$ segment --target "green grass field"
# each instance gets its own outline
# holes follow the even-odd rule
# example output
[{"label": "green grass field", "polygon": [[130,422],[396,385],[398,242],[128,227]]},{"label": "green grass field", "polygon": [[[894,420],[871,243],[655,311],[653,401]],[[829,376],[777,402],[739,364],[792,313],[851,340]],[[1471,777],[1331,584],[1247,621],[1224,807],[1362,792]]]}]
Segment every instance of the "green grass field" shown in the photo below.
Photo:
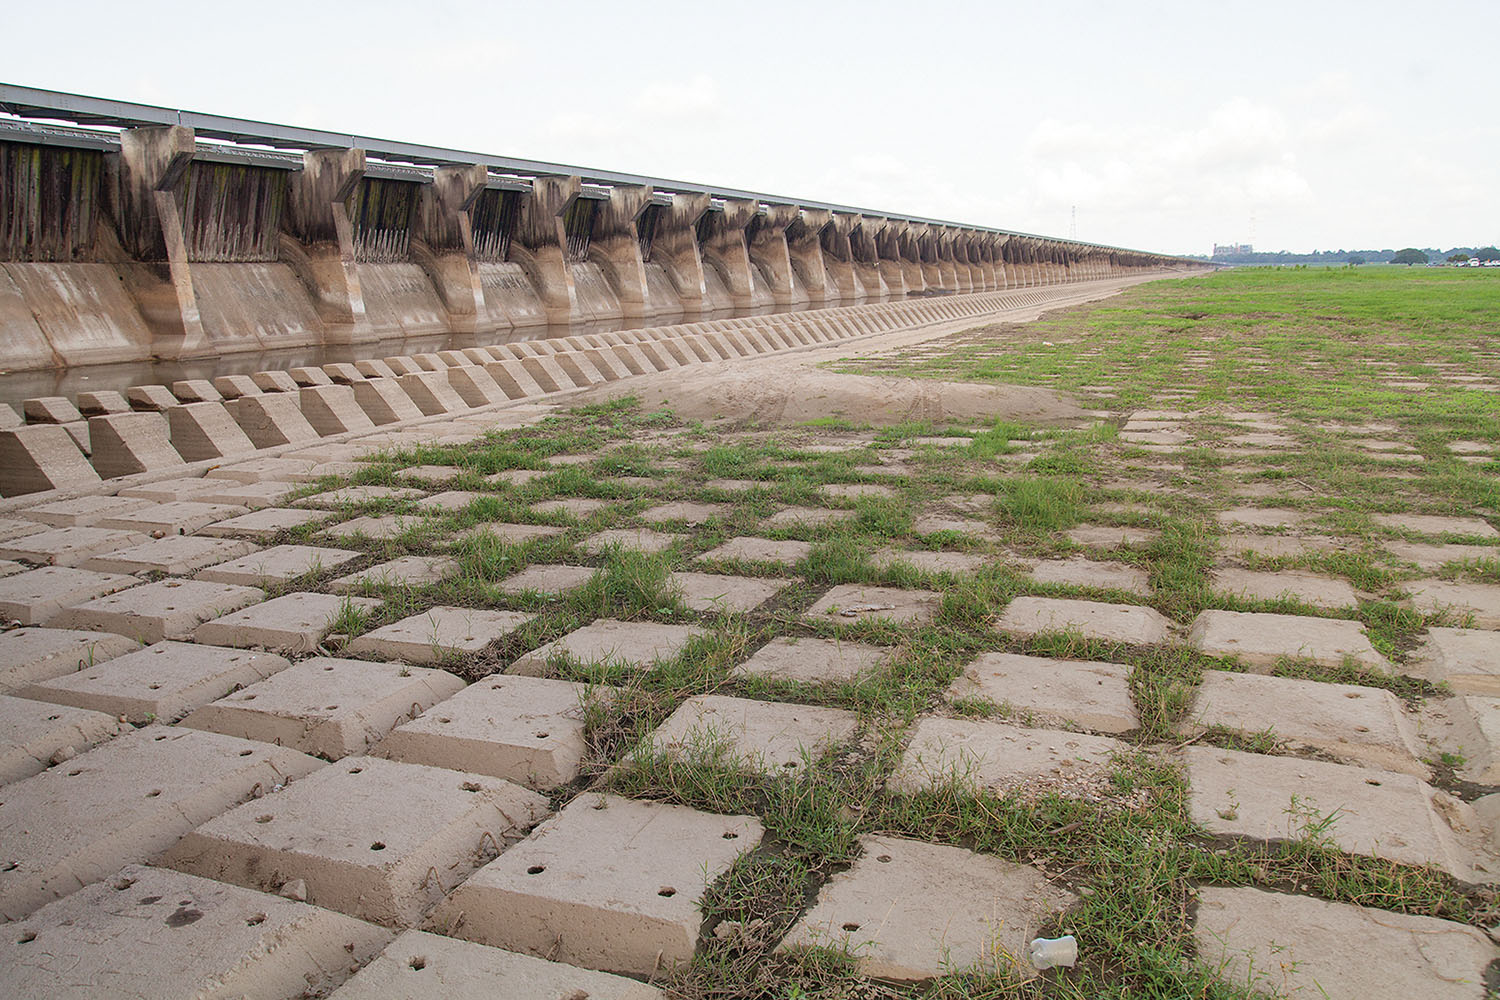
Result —
[{"label": "green grass field", "polygon": [[[1456,619],[1413,609],[1402,585],[1423,573],[1386,547],[1416,535],[1375,522],[1380,514],[1500,515],[1500,274],[1467,271],[1386,269],[1240,270],[1139,286],[1105,302],[1051,314],[1031,325],[968,330],[905,353],[846,358],[839,371],[1051,387],[1075,393],[1100,416],[1082,426],[856,427],[832,419],[798,427],[727,431],[621,403],[572,412],[462,448],[419,448],[373,463],[352,482],[409,486],[401,470],[417,463],[457,466],[461,475],[445,487],[487,494],[459,511],[421,517],[400,537],[351,543],[381,560],[407,554],[452,554],[459,571],[431,587],[370,587],[387,602],[371,617],[341,623],[357,632],[443,604],[534,610],[539,617],[495,649],[449,666],[470,680],[504,669],[511,658],[599,617],[703,624],[710,633],[678,658],[638,673],[615,666],[555,662],[554,676],[621,685],[622,699],[588,706],[592,753],[582,779],[553,793],[557,805],[589,788],[760,817],[769,840],[710,890],[703,912],[733,933],[709,934],[698,959],[665,983],[671,995],[696,998],[1050,997],[1225,998],[1255,995],[1196,961],[1189,920],[1194,885],[1251,885],[1490,926],[1500,917],[1494,896],[1437,871],[1342,853],[1325,837],[1327,817],[1300,817],[1300,833],[1286,844],[1214,839],[1187,818],[1185,776],[1164,750],[1184,741],[1179,726],[1205,669],[1240,669],[1176,643],[1138,648],[1055,633],[1022,640],[993,628],[1009,600],[1024,593],[1148,605],[1182,626],[1207,607],[1353,618],[1364,624],[1378,649],[1400,665],[1426,626]],[[820,884],[851,860],[857,836],[878,831],[956,845],[1036,866],[1082,897],[1059,930],[1079,937],[1080,966],[1026,980],[962,971],[915,988],[870,981],[839,951],[775,952],[774,946]],[[949,788],[898,796],[884,786],[914,720],[933,713],[1026,719],[1007,704],[945,702],[943,690],[985,650],[1128,664],[1140,725],[1112,769],[1113,793],[1097,801]],[[757,777],[716,746],[686,757],[628,753],[687,697],[707,692],[846,708],[859,716],[859,737],[782,778]],[[1328,610],[1285,597],[1261,601],[1214,592],[1208,574],[1225,560],[1220,512],[1247,504],[1306,514],[1296,532],[1333,541],[1325,551],[1244,560],[1254,569],[1304,569],[1348,581],[1360,592],[1357,607]],[[776,636],[816,636],[882,644],[896,651],[886,666],[853,682],[813,684],[732,678],[730,667]],[[943,596],[935,620],[918,625],[810,620],[802,612],[831,584],[848,582],[934,589]],[[724,505],[703,524],[667,526],[681,537],[663,553],[576,554],[574,544],[601,528],[639,525],[642,510],[675,499]],[[785,579],[786,590],[752,614],[685,611],[668,574],[686,568]],[[1034,581],[1027,563],[1082,554],[1145,571],[1146,593]],[[1422,678],[1285,660],[1276,674],[1385,687],[1413,704],[1445,693]],[[794,565],[696,562],[698,555],[739,534],[811,542],[811,553]],[[596,568],[592,582],[562,597],[503,594],[495,584],[528,565],[562,562]],[[1138,410],[1177,411],[1190,442],[1151,446],[1120,429]],[[482,535],[454,543],[457,532],[486,522],[555,523],[565,533],[519,546]],[[873,558],[880,549],[981,555],[975,572],[933,572]],[[1062,534],[1079,524],[1154,531],[1145,543],[1094,549]],[[853,512],[836,524],[766,528],[761,522],[788,504]],[[1486,557],[1445,562],[1438,574],[1467,582],[1500,582],[1500,547]],[[1208,732],[1197,741],[1265,753],[1286,752],[1275,733]],[[535,513],[532,503],[571,496],[609,501],[581,518]],[[983,522],[983,530],[917,531],[920,517],[931,513]],[[830,499],[821,486],[860,483],[890,486],[890,495]],[[510,468],[547,471],[521,486],[489,484],[484,477]],[[400,502],[346,506],[346,515],[412,510]],[[1438,783],[1472,798],[1441,761]],[[583,464],[551,467],[549,457],[587,455]],[[312,526],[282,536],[289,542],[319,537]],[[709,484],[719,478],[750,481],[745,490]],[[949,435],[955,448],[912,439]]]}]

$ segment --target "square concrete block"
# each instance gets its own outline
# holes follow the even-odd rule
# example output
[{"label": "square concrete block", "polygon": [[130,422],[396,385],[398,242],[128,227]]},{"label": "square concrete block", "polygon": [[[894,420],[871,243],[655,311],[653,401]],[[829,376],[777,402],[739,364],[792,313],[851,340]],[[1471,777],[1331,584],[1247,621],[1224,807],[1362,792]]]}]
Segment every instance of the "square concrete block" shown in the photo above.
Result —
[{"label": "square concrete block", "polygon": [[457,769],[503,778],[537,789],[549,789],[574,780],[586,753],[584,706],[590,700],[608,701],[616,695],[616,689],[533,677],[492,675],[476,682],[412,720],[397,727],[374,751],[379,756],[409,762]]},{"label": "square concrete block", "polygon": [[82,566],[87,569],[116,573],[158,573],[182,575],[207,566],[254,552],[258,547],[249,542],[233,539],[196,536],[171,535],[88,559]]},{"label": "square concrete block", "polygon": [[1484,630],[1433,627],[1429,629],[1423,643],[1415,653],[1414,660],[1419,671],[1434,682],[1445,681],[1458,693],[1494,696],[1500,696],[1500,643],[1493,632]]},{"label": "square concrete block", "polygon": [[1452,707],[1453,737],[1450,742],[1466,756],[1466,762],[1459,770],[1463,778],[1483,784],[1495,784],[1500,777],[1500,698],[1488,696],[1467,696],[1450,700],[1447,704]]},{"label": "square concrete block", "polygon": [[449,1000],[496,1000],[503,997],[569,1000],[667,1000],[659,989],[630,979],[584,969],[422,931],[408,930],[399,935],[385,951],[332,995],[331,1000],[414,1000],[437,995]]},{"label": "square concrete block", "polygon": [[8,865],[0,872],[0,915],[16,921],[48,902],[116,872],[122,865],[143,862],[172,846],[188,830],[236,804],[315,770],[322,763],[300,753],[214,734],[163,727],[151,727],[124,734],[59,766],[8,786],[0,806],[0,842],[5,844]]},{"label": "square concrete block", "polygon": [[852,520],[857,516],[854,510],[836,510],[824,508],[788,507],[767,518],[762,524],[763,528],[780,529],[799,527],[815,527]]},{"label": "square concrete block", "polygon": [[578,548],[588,554],[599,555],[615,546],[625,549],[631,549],[651,554],[663,552],[687,537],[683,535],[658,532],[650,529],[623,528],[606,530],[587,537],[578,544]]},{"label": "square concrete block", "polygon": [[1029,942],[1044,924],[1075,901],[1073,894],[1052,885],[1039,870],[959,848],[888,836],[867,836],[860,838],[861,855],[850,869],[834,875],[779,947],[783,950],[815,945],[843,950],[854,958],[863,976],[911,981],[971,970],[998,975],[1035,975],[1028,959]]},{"label": "square concrete block", "polygon": [[340,568],[363,557],[363,553],[353,550],[290,544],[271,547],[200,571],[196,579],[224,583],[254,585],[287,582],[309,574],[319,574]]},{"label": "square concrete block", "polygon": [[1219,524],[1228,527],[1283,528],[1298,526],[1310,519],[1310,515],[1294,510],[1282,508],[1236,508],[1216,514]]},{"label": "square concrete block", "polygon": [[120,573],[109,573],[72,567],[47,566],[0,578],[0,620],[17,621],[24,625],[39,625],[48,623],[65,608],[139,584],[138,578]]},{"label": "square concrete block", "polygon": [[730,505],[691,502],[685,501],[675,501],[647,509],[639,515],[640,519],[651,524],[685,523],[690,526],[700,524],[712,519],[724,516],[731,510]]},{"label": "square concrete block", "polygon": [[1248,735],[1268,730],[1295,748],[1324,752],[1342,761],[1428,777],[1427,768],[1418,762],[1422,752],[1415,721],[1394,693],[1376,688],[1210,670],[1206,671],[1187,716],[1189,732],[1217,726]]},{"label": "square concrete block", "polygon": [[1497,550],[1488,546],[1456,544],[1434,544],[1388,541],[1382,546],[1401,561],[1413,563],[1422,570],[1431,571],[1440,570],[1446,563],[1494,558]]},{"label": "square concrete block", "polygon": [[1459,517],[1403,513],[1399,514],[1376,514],[1371,517],[1375,523],[1394,530],[1432,536],[1447,535],[1468,536],[1491,539],[1500,539],[1500,531],[1480,517]]},{"label": "square concrete block", "polygon": [[154,643],[169,639],[187,639],[201,623],[262,600],[265,593],[257,588],[198,581],[168,579],[127,589],[66,608],[53,619],[52,624],[58,627],[114,632],[144,643]]},{"label": "square concrete block", "polygon": [[199,502],[195,500],[180,500],[139,509],[98,521],[99,527],[150,533],[157,532],[168,535],[189,534],[217,521],[248,513],[248,508],[236,505]]},{"label": "square concrete block", "polygon": [[708,551],[697,557],[701,561],[721,560],[754,563],[774,563],[789,566],[799,563],[811,553],[812,543],[792,540],[776,541],[746,536],[731,539],[724,544]]},{"label": "square concrete block", "polygon": [[443,671],[356,660],[315,657],[301,661],[260,682],[195,711],[185,719],[182,725],[287,746],[332,759],[365,752],[396,726],[464,688],[461,680]]},{"label": "square concrete block", "polygon": [[457,659],[478,652],[531,621],[536,616],[518,612],[440,606],[363,634],[347,645],[348,653],[429,665]]},{"label": "square concrete block", "polygon": [[935,617],[941,602],[941,595],[935,592],[848,584],[833,587],[804,613],[807,617],[846,623],[857,621],[881,619],[900,624],[929,622]]},{"label": "square concrete block", "polygon": [[1089,525],[1081,525],[1063,533],[1067,539],[1080,546],[1105,550],[1121,548],[1135,548],[1147,546],[1159,538],[1160,532],[1153,529],[1126,527]]},{"label": "square concrete block", "polygon": [[359,539],[376,540],[388,540],[397,538],[415,529],[424,527],[431,523],[417,514],[392,514],[377,516],[361,516],[329,526],[323,533],[331,538],[346,542]]},{"label": "square concrete block", "polygon": [[586,519],[599,511],[606,509],[612,505],[612,501],[590,498],[568,497],[560,499],[549,500],[532,505],[531,509],[534,513],[542,515],[561,515],[569,519],[578,520]]},{"label": "square concrete block", "polygon": [[224,481],[198,476],[161,480],[120,489],[118,496],[146,500],[155,503],[163,503],[195,498],[224,485]]},{"label": "square concrete block", "polygon": [[339,616],[347,607],[370,613],[381,605],[378,599],[301,592],[284,595],[222,616],[199,625],[194,634],[196,642],[238,647],[257,647],[287,651],[296,654],[314,651],[334,627]]},{"label": "square concrete block", "polygon": [[756,849],[764,833],[755,817],[712,815],[684,807],[590,793],[578,796],[555,817],[541,824],[528,838],[476,873],[434,911],[431,923],[469,940],[595,969],[645,975],[692,960],[702,920],[697,904],[707,888],[744,852]]},{"label": "square concrete block", "polygon": [[859,725],[856,714],[839,709],[711,695],[701,695],[688,698],[647,740],[640,752],[715,762],[727,766],[773,775],[797,771],[809,760],[817,760],[827,749],[850,741]]},{"label": "square concrete block", "polygon": [[625,622],[608,619],[599,619],[564,636],[552,643],[522,655],[507,669],[510,674],[542,677],[550,671],[549,661],[556,657],[587,665],[593,664],[622,665],[644,669],[657,661],[675,658],[690,641],[708,633],[695,627],[644,622]]},{"label": "square concrete block", "polygon": [[525,545],[539,540],[558,537],[566,533],[567,529],[555,526],[491,522],[478,524],[455,535],[453,544],[457,545],[482,536],[490,537],[506,545]]},{"label": "square concrete block", "polygon": [[439,514],[464,510],[475,501],[494,497],[494,494],[468,491],[450,490],[431,495],[416,501],[415,506],[424,513]]},{"label": "square concrete block", "polygon": [[29,534],[0,543],[0,558],[23,561],[42,565],[75,566],[94,556],[150,540],[149,536],[140,532],[89,526],[51,529]]},{"label": "square concrete block", "polygon": [[1025,718],[1028,725],[1076,727],[1112,734],[1132,731],[1140,725],[1129,687],[1130,667],[1121,664],[1060,660],[1005,653],[986,653],[966,666],[964,674],[950,686],[945,696],[950,700],[980,698],[1009,709]]},{"label": "square concrete block", "polygon": [[759,607],[785,587],[791,581],[690,572],[675,572],[669,576],[669,585],[685,606],[695,611],[722,614],[751,611]]},{"label": "square concrete block", "polygon": [[309,903],[382,924],[411,927],[424,911],[547,814],[547,799],[502,779],[369,757],[352,757],[320,770],[276,793],[234,808],[197,828],[163,856],[162,863],[178,870],[265,891],[280,891],[287,882],[303,881]]},{"label": "square concrete block", "polygon": [[1025,728],[995,721],[975,721],[941,718],[923,718],[916,723],[906,751],[886,787],[901,795],[954,784],[965,789],[988,789],[1002,795],[1015,792],[1025,797],[1048,793],[1064,797],[1088,797],[1108,787],[1108,774],[1113,756],[1128,751],[1128,745],[1112,738],[1062,731]]},{"label": "square concrete block", "polygon": [[227,519],[201,529],[197,534],[215,537],[224,537],[243,535],[261,539],[266,539],[280,532],[302,525],[326,520],[329,515],[319,512],[287,508],[265,507],[247,514]]},{"label": "square concrete block", "polygon": [[152,506],[150,500],[120,496],[87,496],[79,498],[51,502],[16,512],[18,517],[54,527],[92,526],[104,519]]},{"label": "square concrete block", "polygon": [[969,553],[922,550],[903,550],[884,548],[873,553],[869,559],[872,564],[887,571],[896,566],[906,566],[919,572],[937,575],[945,574],[959,576],[976,572],[988,561],[984,556]]},{"label": "square concrete block", "polygon": [[0,541],[6,541],[40,533],[46,530],[47,526],[41,523],[22,520],[14,518],[0,518]]},{"label": "square concrete block", "polygon": [[257,682],[290,665],[287,660],[273,654],[169,641],[155,644],[64,676],[24,687],[16,693],[23,697],[102,712],[140,726],[152,721],[169,722],[224,695],[228,691]]},{"label": "square concrete block", "polygon": [[1234,656],[1247,668],[1256,672],[1269,672],[1281,657],[1309,659],[1326,666],[1341,666],[1347,657],[1360,665],[1388,672],[1393,669],[1388,660],[1373,648],[1360,622],[1289,615],[1208,610],[1200,613],[1194,621],[1188,643],[1208,655],[1224,657]]},{"label": "square concrete block", "polygon": [[0,786],[38,773],[55,763],[62,763],[118,734],[123,726],[113,715],[78,708],[66,707],[21,697],[0,695]]},{"label": "square concrete block", "polygon": [[1500,955],[1500,949],[1478,928],[1454,922],[1256,889],[1206,886],[1199,888],[1194,931],[1200,963],[1217,970],[1227,982],[1251,985],[1259,991],[1298,997],[1356,997],[1365,1000],[1406,1000],[1417,996],[1434,1000],[1479,1000],[1486,996],[1487,969]]},{"label": "square concrete block", "polygon": [[1149,594],[1148,574],[1143,570],[1117,562],[1100,562],[1081,557],[1074,557],[1064,560],[1048,560],[1040,562],[1031,572],[1032,579],[1039,583],[1118,590],[1143,596]]},{"label": "square concrete block", "polygon": [[419,587],[436,583],[452,575],[458,568],[457,561],[448,557],[432,556],[404,556],[334,580],[329,585],[333,591],[342,592],[369,587]]},{"label": "square concrete block", "polygon": [[1087,638],[1140,645],[1164,643],[1168,639],[1170,624],[1161,614],[1147,607],[1076,600],[1018,596],[1009,603],[997,624],[999,630],[1022,636],[1031,636],[1048,632],[1076,632]]},{"label": "square concrete block", "polygon": [[361,485],[359,486],[346,486],[311,495],[296,502],[300,506],[307,506],[331,508],[354,504],[362,504],[377,501],[395,501],[417,499],[425,496],[423,491],[407,487],[392,487],[380,485]]},{"label": "square concrete block", "polygon": [[1275,572],[1262,572],[1228,567],[1215,570],[1211,576],[1211,584],[1216,591],[1245,599],[1267,601],[1285,598],[1292,598],[1315,607],[1329,609],[1357,607],[1358,596],[1347,580],[1296,570],[1286,570]]},{"label": "square concrete block", "polygon": [[235,484],[230,481],[212,481],[216,483],[214,488],[192,498],[203,502],[229,504],[246,508],[252,511],[274,506],[286,499],[298,488],[292,484],[276,481],[248,484]]},{"label": "square concrete block", "polygon": [[1423,579],[1404,582],[1401,586],[1411,593],[1414,606],[1425,615],[1445,613],[1467,620],[1471,615],[1473,627],[1484,629],[1500,629],[1500,585],[1435,579]]},{"label": "square concrete block", "polygon": [[64,675],[137,649],[140,643],[122,636],[59,628],[24,627],[0,632],[0,693],[7,693],[25,685]]},{"label": "square concrete block", "polygon": [[887,662],[893,651],[889,648],[850,642],[807,638],[779,637],[760,648],[749,660],[735,666],[732,670],[734,676],[812,683],[836,683],[849,682]]},{"label": "square concrete block", "polygon": [[249,483],[271,480],[290,482],[308,482],[317,478],[311,471],[317,463],[304,459],[281,457],[264,457],[212,468],[205,474],[205,478],[217,478]]},{"label": "square concrete block", "polygon": [[102,1000],[126,997],[252,997],[285,1000],[311,994],[321,995],[346,979],[352,968],[370,959],[391,937],[391,931],[305,904],[159,868],[133,865],[33,913],[19,930],[0,939],[0,958],[14,996],[58,996],[64,982],[67,996]]},{"label": "square concrete block", "polygon": [[599,571],[595,568],[563,565],[532,565],[496,585],[503,592],[513,594],[532,592],[540,594],[560,594],[584,585]]},{"label": "square concrete block", "polygon": [[1474,809],[1412,775],[1289,757],[1271,756],[1205,747],[1188,747],[1182,752],[1189,779],[1189,818],[1215,834],[1269,841],[1289,841],[1305,836],[1309,827],[1333,819],[1321,833],[1343,851],[1417,866],[1431,864],[1466,882],[1473,879],[1473,857],[1467,843],[1477,843],[1483,835]]}]

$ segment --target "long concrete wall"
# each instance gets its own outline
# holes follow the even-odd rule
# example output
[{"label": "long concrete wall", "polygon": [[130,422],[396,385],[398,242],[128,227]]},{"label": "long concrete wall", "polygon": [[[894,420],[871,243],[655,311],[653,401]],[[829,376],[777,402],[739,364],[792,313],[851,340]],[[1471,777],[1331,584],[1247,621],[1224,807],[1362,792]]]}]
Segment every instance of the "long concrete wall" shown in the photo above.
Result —
[{"label": "long concrete wall", "polygon": [[481,163],[412,167],[371,159],[363,148],[316,148],[295,155],[203,142],[190,126],[161,124],[109,132],[40,129],[0,131],[0,363],[11,372],[101,363],[176,360],[448,334],[470,334],[492,344],[537,337],[545,327],[646,324],[1059,284],[1172,266],[1173,258],[1075,242],[666,188],[657,184],[589,183],[581,176],[503,176]]}]

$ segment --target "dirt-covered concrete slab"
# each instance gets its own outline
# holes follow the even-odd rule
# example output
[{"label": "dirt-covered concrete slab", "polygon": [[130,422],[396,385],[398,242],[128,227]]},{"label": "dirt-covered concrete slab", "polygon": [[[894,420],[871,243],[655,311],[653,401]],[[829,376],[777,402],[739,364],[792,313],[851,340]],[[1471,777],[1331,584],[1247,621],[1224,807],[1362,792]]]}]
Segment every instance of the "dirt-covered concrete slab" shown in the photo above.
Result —
[{"label": "dirt-covered concrete slab", "polygon": [[1087,638],[1141,645],[1164,643],[1169,637],[1170,623],[1160,613],[1149,607],[1113,604],[1091,601],[1023,596],[1015,598],[1007,606],[996,626],[1001,631],[1023,636],[1055,632],[1075,632]]},{"label": "dirt-covered concrete slab", "polygon": [[168,579],[130,588],[63,609],[50,623],[55,627],[115,632],[143,643],[154,643],[169,639],[187,639],[202,622],[255,604],[265,597],[259,588],[193,580]]},{"label": "dirt-covered concrete slab", "polygon": [[983,699],[1009,714],[1024,719],[1027,725],[1085,729],[1114,734],[1135,730],[1140,725],[1129,687],[1130,668],[1122,664],[1061,660],[1007,653],[985,653],[966,666],[962,675],[946,690],[948,700]]},{"label": "dirt-covered concrete slab", "polygon": [[49,623],[63,609],[141,583],[139,578],[125,573],[107,572],[73,567],[46,566],[0,578],[0,620],[19,622],[24,625],[40,625]]},{"label": "dirt-covered concrete slab", "polygon": [[368,613],[379,607],[379,599],[298,592],[281,596],[205,622],[196,629],[194,637],[199,643],[247,648],[256,647],[286,651],[294,654],[312,652],[334,628],[346,609]]},{"label": "dirt-covered concrete slab", "polygon": [[903,794],[953,784],[970,789],[990,789],[1002,794],[1014,791],[1024,795],[1047,792],[1067,797],[1091,797],[1105,781],[1114,756],[1127,751],[1127,744],[1108,737],[1046,729],[1031,729],[997,721],[979,721],[930,717],[920,719],[912,729],[907,748],[888,782],[888,789]]},{"label": "dirt-covered concrete slab", "polygon": [[800,637],[782,637],[774,639],[758,650],[746,661],[735,666],[731,672],[737,676],[811,683],[838,683],[851,681],[887,662],[893,652],[889,648],[860,643]]},{"label": "dirt-covered concrete slab", "polygon": [[1356,621],[1290,615],[1209,610],[1200,613],[1194,621],[1188,640],[1193,647],[1212,656],[1235,658],[1249,670],[1267,673],[1282,658],[1307,659],[1324,666],[1342,666],[1346,659],[1361,665],[1388,672],[1394,670],[1390,662],[1373,647],[1362,624]]},{"label": "dirt-covered concrete slab", "polygon": [[0,695],[0,784],[16,781],[40,772],[55,763],[63,763],[122,732],[122,723],[112,715],[95,711],[56,705],[25,698]]},{"label": "dirt-covered concrete slab", "polygon": [[674,658],[692,639],[708,634],[701,629],[691,626],[599,619],[517,659],[508,667],[508,674],[543,676],[549,672],[551,658],[560,657],[582,664],[621,664],[644,669],[655,661]]},{"label": "dirt-covered concrete slab", "polygon": [[941,603],[941,595],[933,591],[846,584],[832,587],[804,613],[807,617],[847,624],[859,621],[880,619],[899,624],[925,623],[935,618]]},{"label": "dirt-covered concrete slab", "polygon": [[859,727],[856,714],[840,709],[783,702],[770,702],[717,695],[699,695],[687,699],[645,742],[642,751],[676,757],[707,760],[764,774],[781,774],[797,771],[829,749],[849,741]]},{"label": "dirt-covered concrete slab", "polygon": [[437,606],[419,614],[378,628],[356,638],[346,646],[348,653],[428,665],[443,663],[476,653],[536,618],[533,614],[472,608]]}]

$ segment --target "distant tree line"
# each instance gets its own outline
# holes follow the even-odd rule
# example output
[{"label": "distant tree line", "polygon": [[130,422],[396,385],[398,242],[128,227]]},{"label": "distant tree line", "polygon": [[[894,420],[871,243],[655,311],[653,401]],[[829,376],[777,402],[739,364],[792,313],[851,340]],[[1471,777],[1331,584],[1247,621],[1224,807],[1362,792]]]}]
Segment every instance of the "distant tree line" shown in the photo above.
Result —
[{"label": "distant tree line", "polygon": [[1459,263],[1471,257],[1478,257],[1481,261],[1500,260],[1500,251],[1493,246],[1477,248],[1454,247],[1445,251],[1438,248],[1407,248],[1399,249],[1314,251],[1309,253],[1295,253],[1287,251],[1223,254],[1199,258],[1219,263],[1240,264],[1321,264],[1325,265],[1379,263],[1426,263],[1433,260],[1445,260],[1451,263]]}]

